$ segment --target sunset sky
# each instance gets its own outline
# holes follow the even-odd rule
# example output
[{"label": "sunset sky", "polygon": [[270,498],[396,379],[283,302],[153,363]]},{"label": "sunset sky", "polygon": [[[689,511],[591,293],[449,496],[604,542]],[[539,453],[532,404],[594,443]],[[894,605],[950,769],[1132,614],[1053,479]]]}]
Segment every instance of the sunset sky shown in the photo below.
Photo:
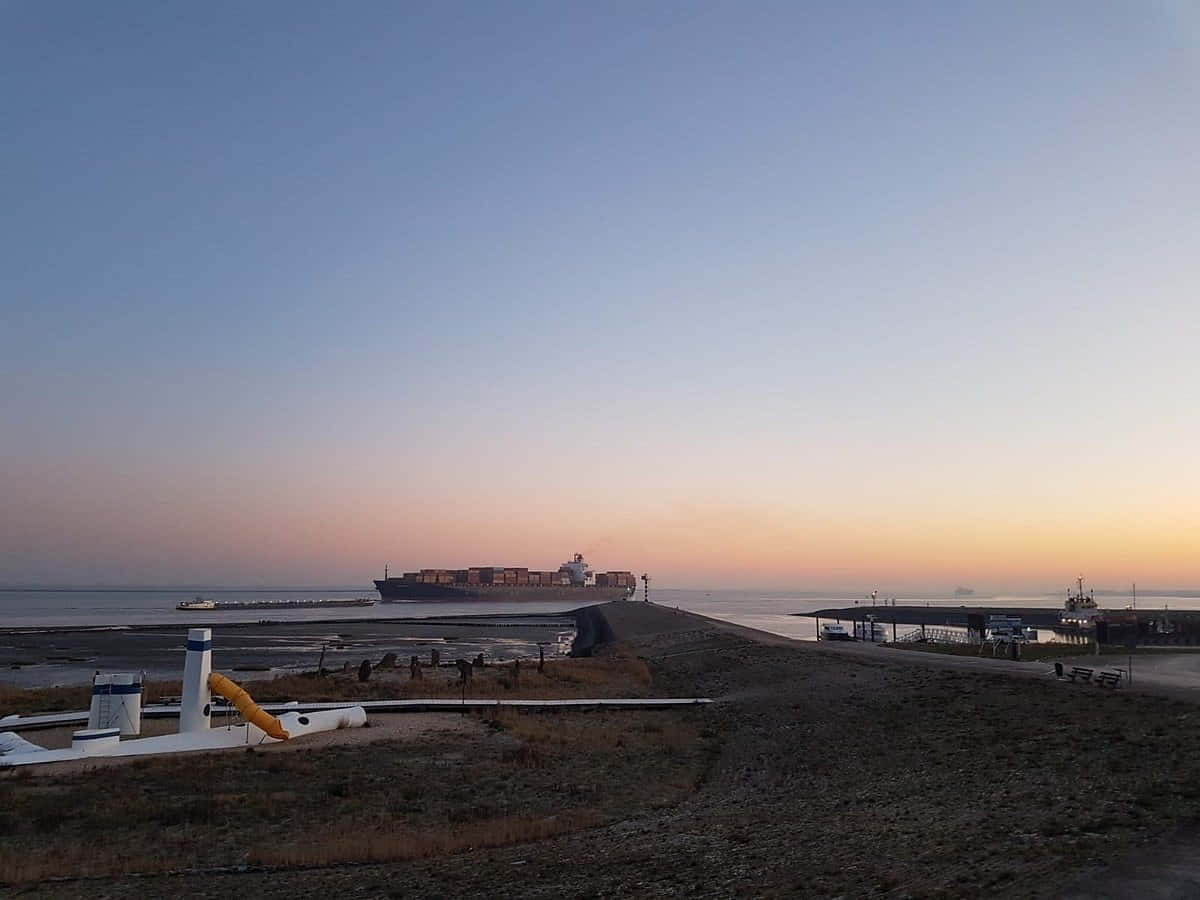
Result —
[{"label": "sunset sky", "polygon": [[548,569],[580,550],[598,567],[650,571],[661,586],[911,590],[1060,588],[1082,570],[1096,586],[1200,587],[1200,19],[1193,2],[827,3],[45,3],[0,3],[0,413],[0,584],[357,585],[392,569],[498,563]]}]

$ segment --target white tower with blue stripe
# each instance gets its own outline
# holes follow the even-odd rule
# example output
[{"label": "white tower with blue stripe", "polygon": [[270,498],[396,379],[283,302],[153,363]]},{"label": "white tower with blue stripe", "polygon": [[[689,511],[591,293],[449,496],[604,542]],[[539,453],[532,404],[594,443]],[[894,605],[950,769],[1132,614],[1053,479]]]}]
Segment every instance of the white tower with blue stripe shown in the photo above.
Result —
[{"label": "white tower with blue stripe", "polygon": [[211,628],[195,628],[188,631],[186,659],[182,686],[179,733],[206,731],[210,726],[211,694],[208,681],[211,670]]},{"label": "white tower with blue stripe", "polygon": [[93,730],[117,727],[123,735],[140,735],[141,705],[143,685],[139,676],[132,674],[96,674],[93,680],[91,704],[89,714],[88,728]]}]

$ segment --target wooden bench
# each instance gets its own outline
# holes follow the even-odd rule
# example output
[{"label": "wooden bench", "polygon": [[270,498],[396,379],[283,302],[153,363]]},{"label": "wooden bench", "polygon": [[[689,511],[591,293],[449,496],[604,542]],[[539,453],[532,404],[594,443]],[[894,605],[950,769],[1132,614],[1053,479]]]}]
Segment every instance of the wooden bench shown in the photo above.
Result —
[{"label": "wooden bench", "polygon": [[1077,679],[1087,682],[1090,681],[1094,673],[1094,669],[1080,666],[1076,666],[1066,673],[1066,677],[1073,681]]},{"label": "wooden bench", "polygon": [[1096,672],[1093,668],[1080,666],[1075,666],[1062,674],[1072,681],[1088,682],[1107,687],[1116,687],[1121,684],[1124,674],[1122,670]]}]

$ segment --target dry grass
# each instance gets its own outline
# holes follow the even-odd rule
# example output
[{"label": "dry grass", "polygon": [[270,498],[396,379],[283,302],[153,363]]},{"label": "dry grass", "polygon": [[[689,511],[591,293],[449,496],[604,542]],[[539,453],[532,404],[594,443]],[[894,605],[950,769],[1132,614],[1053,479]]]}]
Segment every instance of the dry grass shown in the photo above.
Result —
[{"label": "dry grass", "polygon": [[595,810],[577,810],[563,816],[536,818],[509,816],[452,828],[409,829],[369,834],[338,834],[304,845],[294,844],[257,849],[250,856],[252,863],[275,867],[326,865],[353,862],[380,862],[441,856],[482,848],[490,848],[544,839],[603,823],[605,817]]},{"label": "dry grass", "polygon": [[[0,717],[11,714],[24,715],[55,712],[88,710],[91,702],[91,685],[44,688],[22,688],[0,683]],[[157,682],[146,682],[143,695],[143,704],[160,703],[163,697],[177,697],[181,690],[181,681],[161,681]]]},{"label": "dry grass", "polygon": [[[636,697],[649,695],[652,682],[649,670],[641,659],[626,657],[613,657],[547,661],[543,672],[538,672],[536,662],[524,662],[517,673],[512,664],[492,665],[475,671],[466,686],[465,695],[467,699],[564,699],[593,696],[614,697]],[[369,682],[358,682],[356,675],[296,675],[249,683],[245,685],[257,701],[264,702],[298,699],[312,700],[423,699],[459,698],[464,693],[457,670],[445,667],[438,669],[423,668],[421,679],[411,679],[408,669],[375,670]]]},{"label": "dry grass", "polygon": [[88,685],[66,687],[26,689],[0,683],[0,716],[41,712],[54,712],[89,709],[91,689]]},{"label": "dry grass", "polygon": [[592,718],[562,718],[503,707],[486,719],[490,727],[502,730],[523,742],[523,746],[550,746],[566,748],[584,746],[613,751],[624,747],[631,742],[631,731],[652,738],[648,742],[657,751],[666,753],[681,752],[699,743],[701,737],[692,723],[672,721],[667,724],[656,718],[645,718],[630,722],[628,728],[612,728],[609,721]]},{"label": "dry grass", "polygon": [[[282,754],[258,752],[148,758],[106,770],[103,780],[88,772],[31,775],[27,770],[0,770],[0,883],[31,883],[51,877],[109,876],[250,863],[281,867],[424,858],[544,839],[677,803],[693,792],[714,760],[715,732],[700,736],[706,710],[536,713],[501,707],[472,738],[459,732]],[[475,688],[499,697],[648,692],[652,687],[647,666],[637,659],[606,658],[548,663],[542,675],[531,664],[516,684],[505,688],[506,667],[489,667],[474,680]],[[369,690],[377,683],[296,677],[250,685],[256,697],[311,695],[315,685],[342,699],[345,691]],[[433,696],[439,678],[413,682],[414,693]],[[397,682],[384,680],[387,696],[396,696]],[[103,846],[93,839],[101,831],[107,836]],[[454,696],[458,686],[444,685],[445,692]]]},{"label": "dry grass", "polygon": [[143,760],[106,771],[104,780],[87,773],[33,776],[21,771],[0,773],[0,883],[29,883],[47,878],[166,872],[186,868],[250,863],[282,867],[421,858],[547,838],[678,802],[695,789],[712,760],[713,744],[698,737],[699,711],[540,714],[505,711],[471,739],[460,734],[278,754],[256,752]]},{"label": "dry grass", "polygon": [[[538,673],[536,661],[523,661],[518,675],[511,664],[491,665],[475,672],[465,691],[467,699],[565,699],[594,696],[611,697],[637,697],[651,695],[651,674],[642,659],[620,656],[547,661],[543,672]],[[369,682],[358,682],[356,673],[284,675],[273,679],[242,682],[257,702],[276,702],[292,700],[327,701],[386,699],[450,698],[463,696],[457,670],[447,667],[436,669],[424,668],[421,679],[412,680],[407,667],[375,670]],[[90,686],[24,689],[0,684],[0,716],[12,714],[23,715],[89,709]],[[163,697],[177,697],[182,689],[180,681],[146,682],[143,703],[160,703]]]}]

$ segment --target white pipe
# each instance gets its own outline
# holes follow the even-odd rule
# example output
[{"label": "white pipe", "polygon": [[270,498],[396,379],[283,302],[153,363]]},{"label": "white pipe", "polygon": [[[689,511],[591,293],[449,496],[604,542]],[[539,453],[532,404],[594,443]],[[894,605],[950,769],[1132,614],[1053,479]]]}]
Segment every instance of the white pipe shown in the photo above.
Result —
[{"label": "white pipe", "polygon": [[362,706],[302,713],[298,712],[287,712],[277,717],[292,739],[309,734],[351,727],[362,727],[366,722],[366,712]]},{"label": "white pipe", "polygon": [[211,670],[211,629],[207,628],[189,629],[180,707],[180,733],[202,732],[210,728],[211,695],[208,681]]},{"label": "white pipe", "polygon": [[[522,708],[592,708],[653,709],[712,704],[711,698],[603,698],[558,700],[432,699],[397,699],[364,701],[360,704],[369,712],[386,713],[413,713],[446,711],[457,712],[463,709]],[[0,727],[13,729],[30,728],[42,728],[86,722],[88,717],[83,711],[29,716],[11,715],[0,718]],[[260,708],[277,715],[296,708],[312,711],[342,707],[340,702],[316,701],[293,701],[283,702],[266,702],[259,704]],[[152,718],[174,718],[180,716],[180,707],[173,705],[153,705],[143,708],[144,716]],[[1053,669],[1047,669],[1048,674],[1053,675]]]}]

